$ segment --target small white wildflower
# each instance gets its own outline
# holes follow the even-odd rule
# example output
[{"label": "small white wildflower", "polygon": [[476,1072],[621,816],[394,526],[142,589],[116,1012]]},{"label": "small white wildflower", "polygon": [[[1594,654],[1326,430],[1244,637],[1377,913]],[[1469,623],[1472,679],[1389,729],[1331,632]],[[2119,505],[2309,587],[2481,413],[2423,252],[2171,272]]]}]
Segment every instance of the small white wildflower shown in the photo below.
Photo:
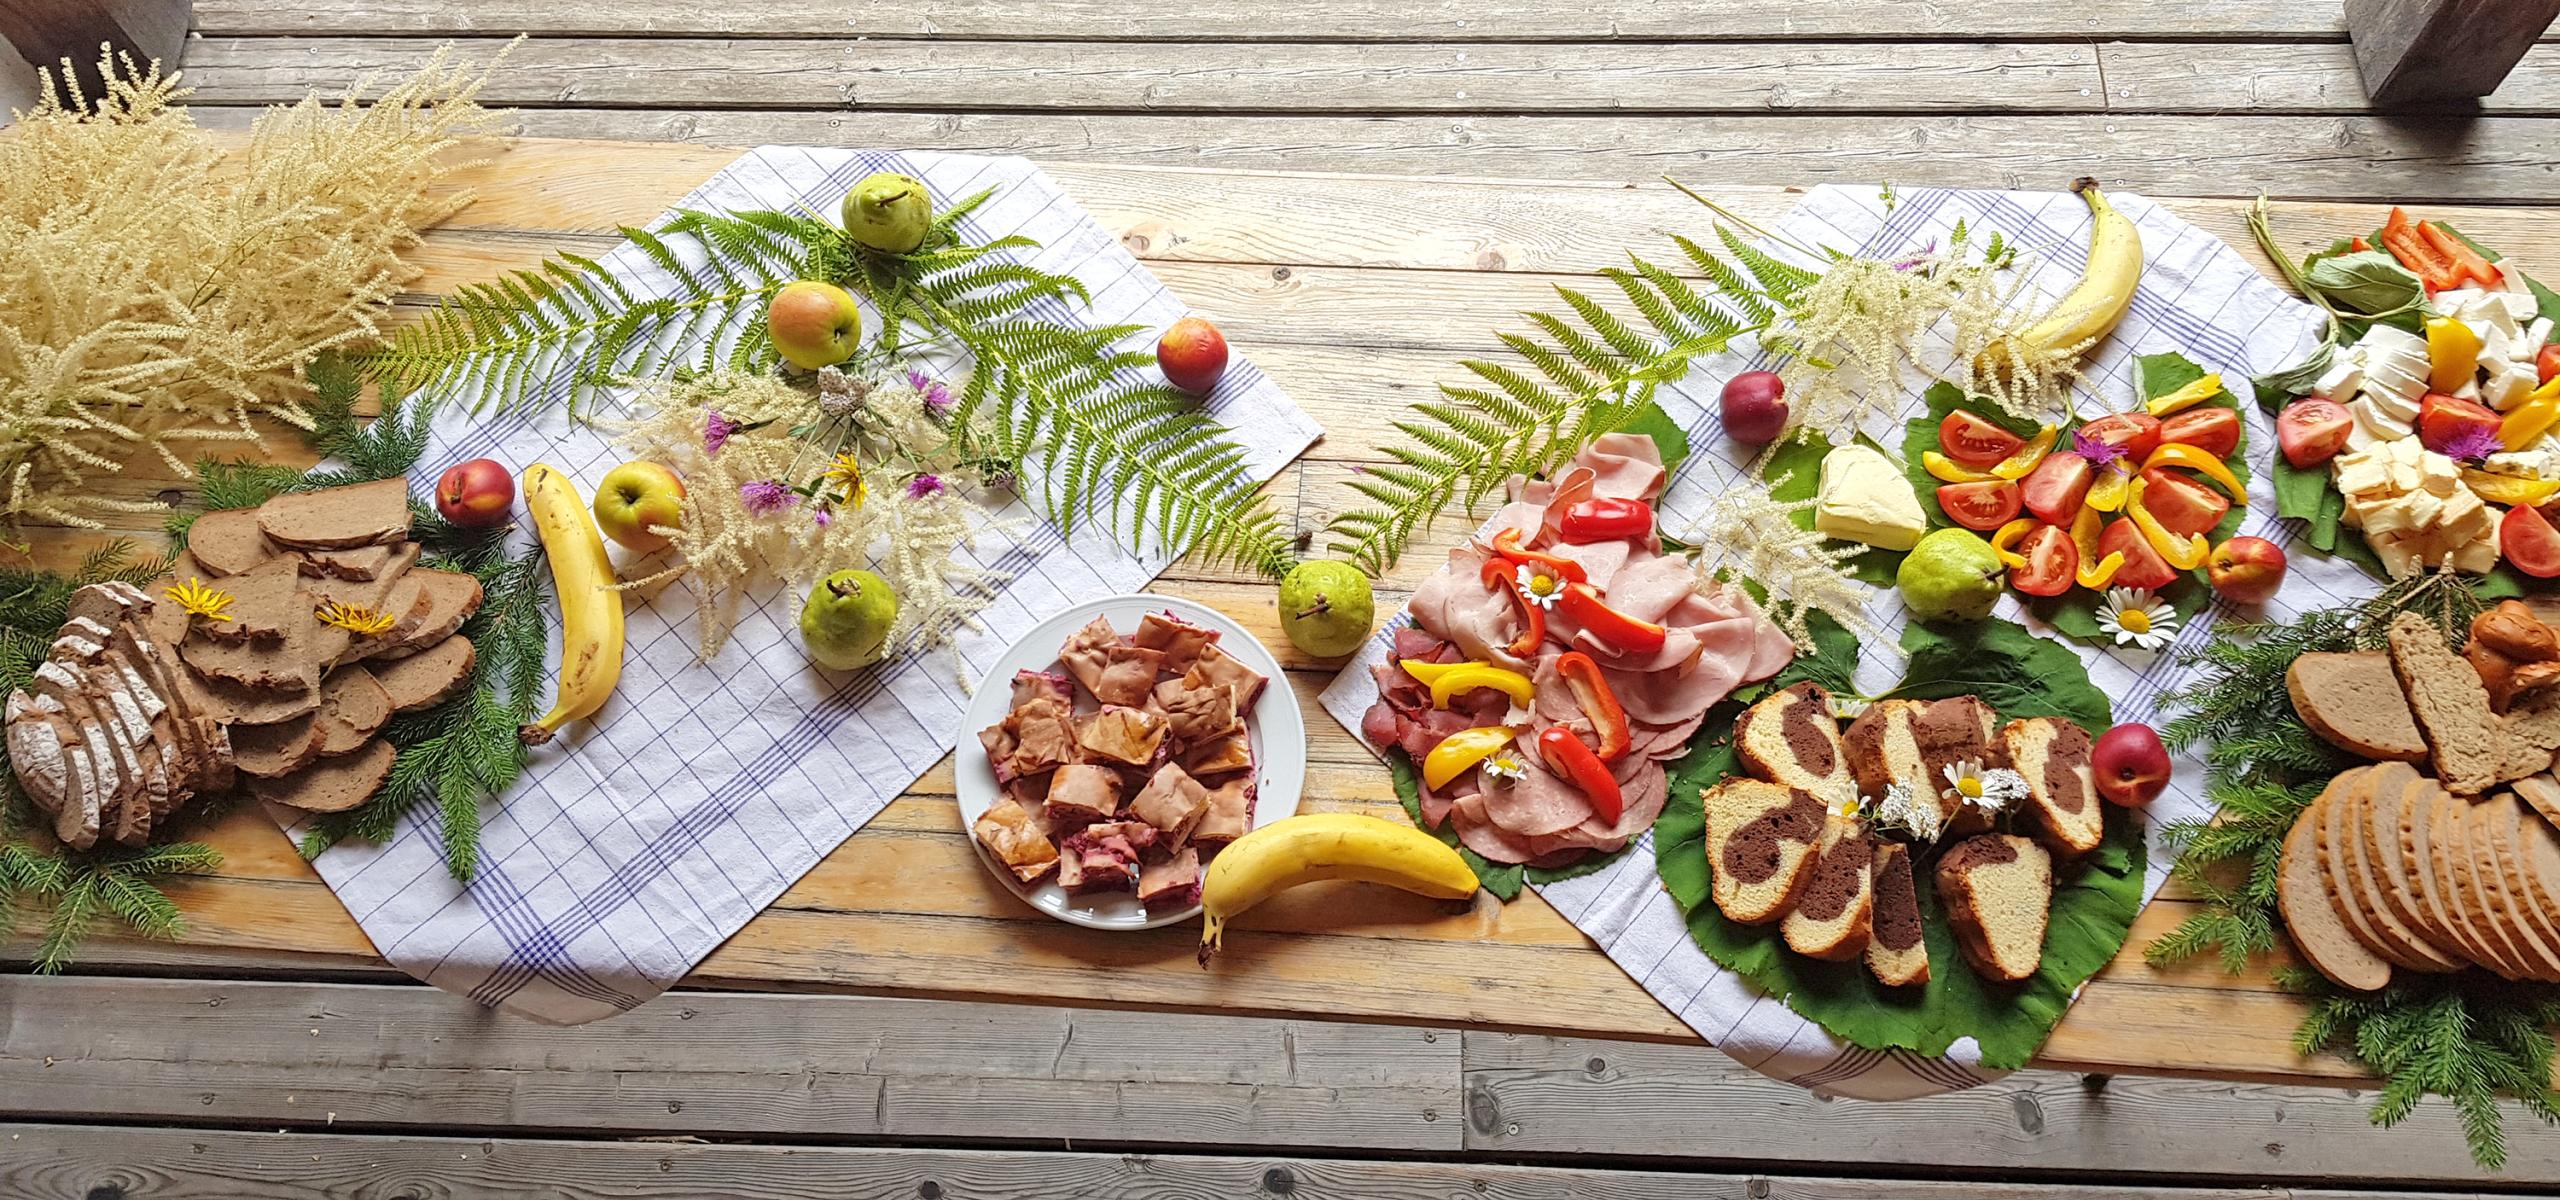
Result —
[{"label": "small white wildflower", "polygon": [[1921,803],[1921,793],[1906,782],[1896,782],[1888,785],[1875,807],[1871,823],[1880,828],[1899,829],[1906,832],[1918,843],[1932,843],[1940,835],[1942,828],[1941,815],[1935,802]]},{"label": "small white wildflower", "polygon": [[2028,782],[2022,774],[2010,768],[1995,768],[1983,772],[1980,778],[1982,795],[1974,802],[1988,813],[1997,814],[2025,800],[2028,795]]},{"label": "small white wildflower", "polygon": [[1831,695],[1830,710],[1833,717],[1840,720],[1854,720],[1863,715],[1871,706],[1872,702],[1863,698],[1835,693]]},{"label": "small white wildflower", "polygon": [[847,375],[835,366],[820,368],[818,375],[818,409],[829,418],[846,418],[858,411],[866,400],[872,385],[869,380]]},{"label": "small white wildflower", "polygon": [[1515,780],[1524,780],[1528,774],[1525,766],[1518,758],[1505,754],[1488,758],[1479,765],[1482,773],[1485,777]]}]

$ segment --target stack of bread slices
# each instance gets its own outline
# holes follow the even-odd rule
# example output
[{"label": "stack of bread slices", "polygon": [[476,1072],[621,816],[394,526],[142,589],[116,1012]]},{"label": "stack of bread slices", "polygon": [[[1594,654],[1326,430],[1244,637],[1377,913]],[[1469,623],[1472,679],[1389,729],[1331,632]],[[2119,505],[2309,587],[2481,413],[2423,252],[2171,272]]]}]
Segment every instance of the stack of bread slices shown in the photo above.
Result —
[{"label": "stack of bread slices", "polygon": [[2344,750],[2379,762],[2338,774],[2292,825],[2279,860],[2278,905],[2299,954],[2342,987],[2370,990],[2387,985],[2395,970],[2442,974],[2478,966],[2510,980],[2560,981],[2560,781],[2551,774],[2560,741],[2560,671],[2535,668],[2560,661],[2560,638],[2527,606],[2512,601],[2479,617],[2460,653],[2427,619],[2406,612],[2393,620],[2387,650],[2302,655],[2288,670],[2289,692],[2307,727]]},{"label": "stack of bread slices", "polygon": [[[1991,706],[1972,695],[1929,701],[1890,699],[1873,704],[1843,731],[1825,688],[1805,681],[1761,699],[1737,718],[1734,737],[1744,774],[1724,780],[1703,794],[1712,898],[1727,919],[1746,924],[1776,923],[1789,950],[1829,962],[1862,958],[1877,980],[1896,987],[1925,983],[1932,970],[1917,899],[1920,861],[1936,855],[1931,878],[1965,961],[1978,974],[1997,981],[2023,981],[2039,969],[2057,859],[2072,859],[2099,846],[2104,816],[2090,771],[2088,731],[2055,717],[2001,722]],[[1948,793],[1949,767],[2016,768],[2028,783],[2028,797],[2015,825],[2032,836],[1993,832],[1991,819]],[[1873,812],[1875,799],[1896,783],[1935,807],[1944,840],[1934,845],[1891,840],[1850,811]]]},{"label": "stack of bread slices", "polygon": [[[105,837],[130,846],[147,843],[155,826],[192,797],[242,787],[263,800],[314,811],[353,809],[375,793],[388,775],[396,751],[376,735],[393,714],[434,705],[471,680],[475,650],[455,633],[481,602],[481,587],[470,574],[419,567],[405,484],[396,479],[279,497],[256,508],[205,513],[166,575],[145,588],[110,582],[81,589],[31,688],[7,697],[4,731],[20,786],[51,816],[60,841],[84,850]],[[183,586],[199,586],[229,598],[218,618],[192,614],[172,596]],[[348,628],[367,615],[390,620],[375,633]]]}]

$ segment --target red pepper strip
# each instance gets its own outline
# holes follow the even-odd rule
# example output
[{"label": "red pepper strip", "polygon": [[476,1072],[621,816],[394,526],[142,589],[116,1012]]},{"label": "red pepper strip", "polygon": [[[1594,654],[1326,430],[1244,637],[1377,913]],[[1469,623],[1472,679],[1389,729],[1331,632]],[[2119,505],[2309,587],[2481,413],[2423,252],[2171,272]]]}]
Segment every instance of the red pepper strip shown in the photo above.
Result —
[{"label": "red pepper strip", "polygon": [[1635,619],[1606,605],[1595,588],[1583,583],[1570,584],[1559,601],[1559,608],[1605,645],[1618,652],[1633,655],[1649,655],[1661,650],[1667,639],[1667,630],[1661,625]]},{"label": "red pepper strip", "polygon": [[1565,557],[1523,548],[1520,544],[1520,536],[1518,530],[1507,528],[1496,535],[1493,548],[1501,557],[1543,569],[1567,582],[1582,583],[1587,581],[1586,571],[1580,563]]},{"label": "red pepper strip", "polygon": [[2394,207],[2381,235],[2382,243],[2400,263],[2419,275],[2428,293],[2460,286],[2466,276],[2463,268],[2449,257],[2441,253],[2423,233],[2420,223],[2413,220],[2400,208]]},{"label": "red pepper strip", "polygon": [[2372,248],[2370,242],[2361,235],[2350,238],[2350,250],[2354,252],[2369,252]]},{"label": "red pepper strip", "polygon": [[1631,743],[1630,725],[1623,708],[1603,676],[1597,662],[1584,652],[1572,651],[1558,656],[1555,666],[1573,691],[1582,709],[1592,722],[1600,740],[1596,755],[1605,762],[1616,762],[1629,750]]},{"label": "red pepper strip", "polygon": [[2436,222],[2420,222],[2418,231],[2431,248],[2457,267],[2466,279],[2477,282],[2486,288],[2495,289],[2502,286],[2501,274],[2489,260]]},{"label": "red pepper strip", "polygon": [[1648,537],[1654,530],[1654,514],[1650,505],[1642,500],[1608,497],[1600,497],[1579,502],[1568,508],[1561,521],[1561,535],[1564,542],[1589,543]]},{"label": "red pepper strip", "polygon": [[1598,818],[1613,825],[1622,818],[1624,809],[1623,794],[1609,767],[1566,727],[1552,726],[1538,736],[1538,746],[1545,763],[1583,792]]},{"label": "red pepper strip", "polygon": [[1483,583],[1512,597],[1523,621],[1521,632],[1506,649],[1516,658],[1528,659],[1536,655],[1546,636],[1546,612],[1544,607],[1531,601],[1519,583],[1516,574],[1516,565],[1508,560],[1498,557],[1488,559],[1480,570]]}]

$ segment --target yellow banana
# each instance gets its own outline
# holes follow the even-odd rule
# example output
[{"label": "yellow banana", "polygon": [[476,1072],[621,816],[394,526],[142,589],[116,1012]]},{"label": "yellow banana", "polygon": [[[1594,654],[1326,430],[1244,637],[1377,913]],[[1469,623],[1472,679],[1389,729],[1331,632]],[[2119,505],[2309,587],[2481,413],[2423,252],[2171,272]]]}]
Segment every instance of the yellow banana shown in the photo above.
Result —
[{"label": "yellow banana", "polygon": [[1251,831],[1222,850],[1213,861],[1202,887],[1204,926],[1199,958],[1204,966],[1220,944],[1225,923],[1278,893],[1308,882],[1344,879],[1385,884],[1436,899],[1467,899],[1479,885],[1474,873],[1453,849],[1413,826],[1360,814],[1328,813],[1288,817]]},{"label": "yellow banana", "polygon": [[553,707],[539,719],[520,728],[520,739],[527,745],[545,744],[566,723],[592,714],[603,705],[617,684],[624,652],[624,601],[599,529],[573,481],[554,468],[537,462],[524,470],[520,482],[529,513],[549,561],[563,617],[561,670]]},{"label": "yellow banana", "polygon": [[2018,360],[2030,361],[2103,338],[2121,321],[2138,287],[2144,263],[2140,237],[2133,222],[2109,205],[2094,179],[2084,177],[2073,182],[2072,190],[2082,198],[2094,217],[2087,263],[2077,283],[2043,318],[2024,330],[2003,338],[1984,352],[1981,366],[2006,374]]}]

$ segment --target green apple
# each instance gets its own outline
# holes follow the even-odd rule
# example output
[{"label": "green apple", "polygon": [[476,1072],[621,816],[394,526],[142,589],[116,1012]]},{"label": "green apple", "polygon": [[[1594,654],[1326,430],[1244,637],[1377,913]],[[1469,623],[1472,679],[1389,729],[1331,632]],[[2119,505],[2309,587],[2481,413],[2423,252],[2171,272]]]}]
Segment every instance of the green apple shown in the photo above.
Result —
[{"label": "green apple", "polygon": [[669,538],[651,531],[650,526],[678,527],[686,491],[682,482],[669,468],[656,463],[636,460],[622,464],[607,473],[597,489],[591,506],[601,531],[621,545],[641,553],[654,553],[670,546]]},{"label": "green apple", "polygon": [[801,280],[786,285],[771,298],[767,316],[768,334],[781,357],[796,366],[811,370],[840,363],[853,356],[859,345],[863,318],[857,301],[846,289],[823,281]]},{"label": "green apple", "polygon": [[932,215],[930,193],[919,179],[893,172],[879,172],[864,179],[847,194],[842,207],[843,222],[849,236],[862,245],[888,253],[903,254],[917,250],[929,231]]}]

